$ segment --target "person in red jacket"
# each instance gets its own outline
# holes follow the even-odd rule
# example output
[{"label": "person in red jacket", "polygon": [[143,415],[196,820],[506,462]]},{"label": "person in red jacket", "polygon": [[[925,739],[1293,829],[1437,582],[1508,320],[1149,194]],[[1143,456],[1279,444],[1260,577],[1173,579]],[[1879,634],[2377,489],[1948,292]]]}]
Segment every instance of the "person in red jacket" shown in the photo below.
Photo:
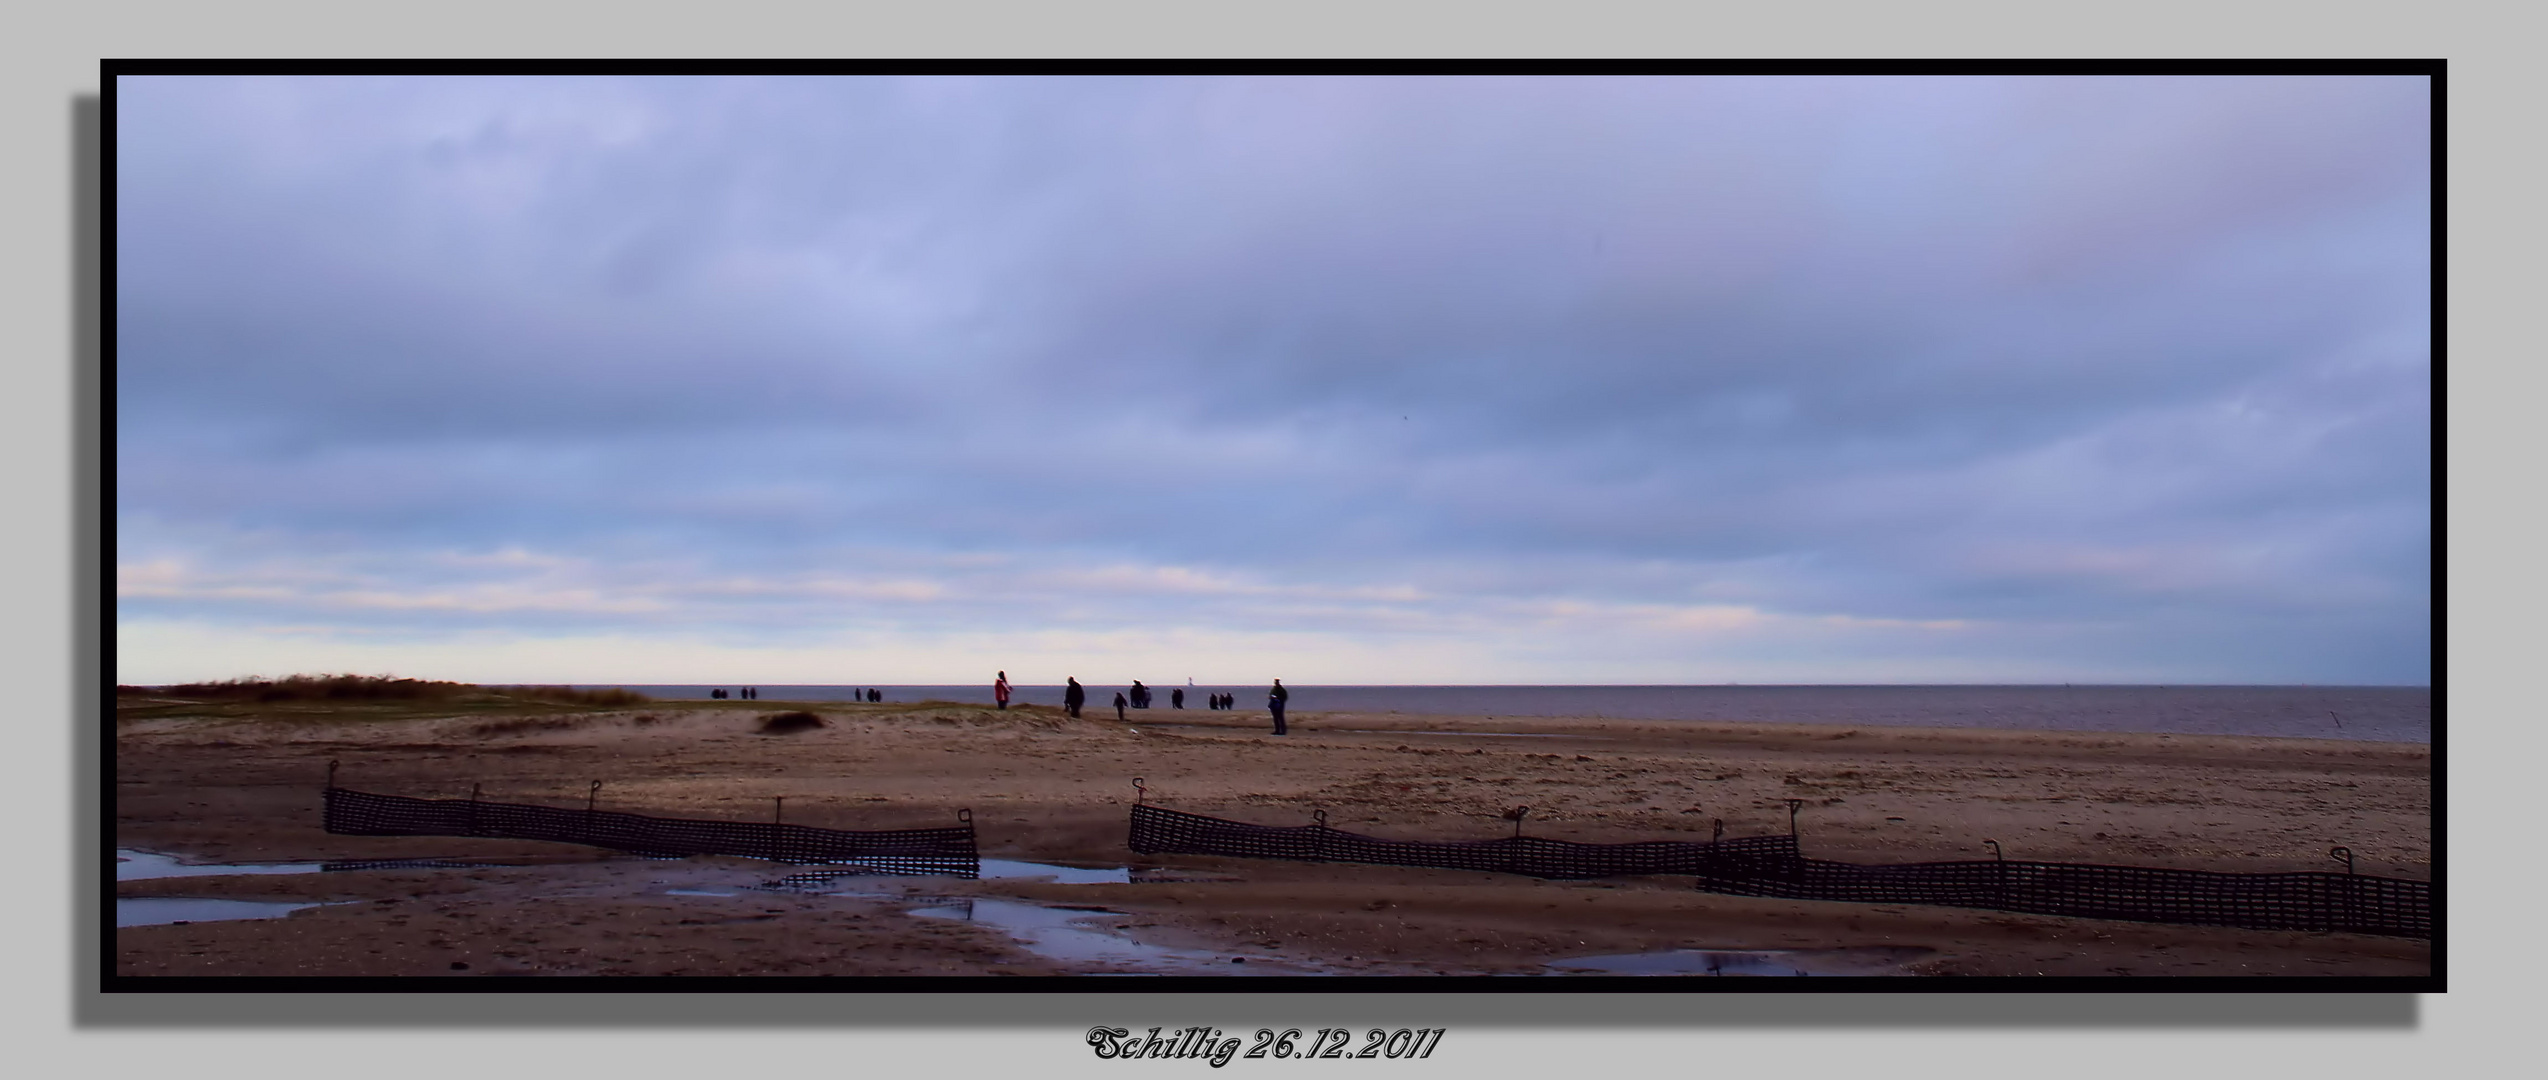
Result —
[{"label": "person in red jacket", "polygon": [[1008,706],[1011,696],[1010,684],[1006,679],[1004,671],[1000,671],[994,685],[994,694],[998,709],[1005,710]]}]

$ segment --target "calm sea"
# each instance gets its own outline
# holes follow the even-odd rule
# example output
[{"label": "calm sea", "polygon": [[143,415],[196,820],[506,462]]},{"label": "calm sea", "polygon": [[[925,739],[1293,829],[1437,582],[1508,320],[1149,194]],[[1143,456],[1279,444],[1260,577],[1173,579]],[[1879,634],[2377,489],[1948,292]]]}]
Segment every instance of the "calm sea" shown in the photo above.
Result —
[{"label": "calm sea", "polygon": [[[1609,718],[1861,726],[1948,727],[2328,738],[2423,743],[2431,742],[2431,691],[2428,687],[2109,686],[1290,686],[1292,713],[1334,711],[1494,717],[1596,716]],[[888,702],[935,700],[990,704],[990,685],[954,686],[878,685]],[[774,701],[847,701],[863,688],[850,686],[759,686],[762,699]],[[1202,709],[1207,694],[1233,693],[1242,712],[1264,712],[1266,686],[1186,686],[1188,709]],[[627,688],[671,700],[708,698],[709,686],[632,685]],[[1013,701],[1059,706],[1064,691],[1060,686],[1016,686]],[[1119,685],[1087,684],[1090,706],[1109,708]],[[1153,711],[1169,710],[1171,684],[1154,685]]]}]

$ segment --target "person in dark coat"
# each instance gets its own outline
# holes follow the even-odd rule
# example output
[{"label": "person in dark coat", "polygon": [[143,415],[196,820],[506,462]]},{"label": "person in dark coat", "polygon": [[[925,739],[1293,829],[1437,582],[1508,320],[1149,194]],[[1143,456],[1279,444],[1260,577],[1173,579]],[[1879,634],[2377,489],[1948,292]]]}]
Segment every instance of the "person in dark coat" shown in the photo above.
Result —
[{"label": "person in dark coat", "polygon": [[1184,708],[1184,702],[1185,696],[1182,688],[1176,688],[1172,690],[1172,707],[1181,710]]},{"label": "person in dark coat", "polygon": [[1117,710],[1119,721],[1128,721],[1126,714],[1127,699],[1124,693],[1118,691],[1114,697],[1114,706]]},{"label": "person in dark coat", "polygon": [[1086,696],[1084,688],[1076,680],[1074,676],[1067,680],[1064,704],[1069,715],[1074,718],[1080,717]]},{"label": "person in dark coat", "polygon": [[1284,712],[1289,693],[1281,684],[1279,678],[1274,681],[1269,693],[1268,704],[1274,724],[1274,735],[1286,735]]},{"label": "person in dark coat", "polygon": [[1130,690],[1130,696],[1132,707],[1146,709],[1150,706],[1150,690],[1136,679]]}]

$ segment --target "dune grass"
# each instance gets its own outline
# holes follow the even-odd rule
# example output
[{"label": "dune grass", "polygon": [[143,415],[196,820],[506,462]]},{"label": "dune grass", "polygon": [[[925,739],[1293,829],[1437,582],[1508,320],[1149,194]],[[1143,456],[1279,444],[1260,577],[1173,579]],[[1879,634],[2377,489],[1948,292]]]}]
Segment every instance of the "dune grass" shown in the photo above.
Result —
[{"label": "dune grass", "polygon": [[652,703],[649,696],[620,688],[586,689],[555,685],[493,686],[382,675],[298,674],[276,679],[258,677],[160,686],[118,685],[116,708],[117,719],[189,715],[240,716],[338,714],[351,716],[520,710],[527,706],[549,712],[621,708]]}]

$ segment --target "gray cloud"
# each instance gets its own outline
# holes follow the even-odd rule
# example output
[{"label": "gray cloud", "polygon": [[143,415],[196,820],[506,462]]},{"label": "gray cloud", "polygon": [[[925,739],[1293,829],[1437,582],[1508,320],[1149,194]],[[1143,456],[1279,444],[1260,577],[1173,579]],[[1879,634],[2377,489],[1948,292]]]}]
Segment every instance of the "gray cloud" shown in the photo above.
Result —
[{"label": "gray cloud", "polygon": [[1620,676],[1522,630],[1543,609],[1666,681],[1698,612],[1739,606],[1769,620],[1707,647],[1790,677],[2022,677],[2053,670],[2136,679],[2420,681],[2430,676],[2429,94],[2421,79],[122,80],[117,112],[117,491],[123,620],[567,633],[710,627],[804,641],[876,626],[948,636],[1028,625],[1286,629],[1385,654],[1378,641],[1470,642],[1543,680]]}]

